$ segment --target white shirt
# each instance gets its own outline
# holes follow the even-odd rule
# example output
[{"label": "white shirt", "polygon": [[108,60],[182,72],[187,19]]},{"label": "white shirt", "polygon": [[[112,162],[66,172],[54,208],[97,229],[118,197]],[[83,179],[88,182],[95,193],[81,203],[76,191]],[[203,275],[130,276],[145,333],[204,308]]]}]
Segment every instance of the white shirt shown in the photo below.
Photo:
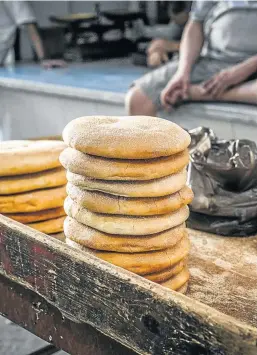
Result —
[{"label": "white shirt", "polygon": [[205,41],[202,56],[206,56],[211,58],[225,61],[231,63],[237,63],[245,60],[257,54],[257,1],[234,1],[230,0],[216,1],[208,1],[198,0],[193,3],[193,7],[190,15],[192,20],[203,23]]},{"label": "white shirt", "polygon": [[31,23],[35,23],[36,21],[35,17],[29,3],[25,1],[11,1],[5,0],[0,2],[0,65],[2,65],[9,52],[12,48],[14,44],[15,38],[16,28],[24,24]]}]

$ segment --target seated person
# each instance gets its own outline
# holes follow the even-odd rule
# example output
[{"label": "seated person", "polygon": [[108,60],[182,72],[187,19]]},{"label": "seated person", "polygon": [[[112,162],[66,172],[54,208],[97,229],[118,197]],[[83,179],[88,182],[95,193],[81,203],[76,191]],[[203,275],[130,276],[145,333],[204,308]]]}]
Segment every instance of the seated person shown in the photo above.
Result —
[{"label": "seated person", "polygon": [[178,101],[187,99],[196,100],[214,100],[237,101],[252,103],[257,103],[257,80],[255,74],[257,70],[257,44],[256,40],[257,26],[257,1],[202,1],[198,0],[194,2],[190,17],[184,31],[180,48],[180,55],[178,60],[174,60],[138,79],[128,93],[126,99],[127,109],[130,115],[156,115],[157,111],[164,108],[169,111]]},{"label": "seated person", "polygon": [[146,33],[152,35],[152,37],[157,37],[157,39],[153,39],[150,44],[147,50],[147,63],[149,67],[156,67],[161,65],[169,60],[169,54],[175,53],[179,51],[180,42],[182,35],[184,27],[188,19],[188,15],[191,7],[191,2],[187,1],[179,2],[176,1],[171,3],[170,8],[171,8],[171,12],[170,16],[171,20],[168,25],[164,25],[154,26],[154,28],[150,31],[154,33]]}]

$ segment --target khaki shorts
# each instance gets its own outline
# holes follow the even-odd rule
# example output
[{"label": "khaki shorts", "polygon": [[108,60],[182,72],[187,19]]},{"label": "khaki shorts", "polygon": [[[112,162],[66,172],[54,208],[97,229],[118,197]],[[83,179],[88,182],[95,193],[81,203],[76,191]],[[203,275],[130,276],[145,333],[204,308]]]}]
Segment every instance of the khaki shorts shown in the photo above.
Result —
[{"label": "khaki shorts", "polygon": [[[133,85],[140,87],[145,94],[149,97],[156,107],[157,109],[161,108],[160,100],[160,96],[161,92],[175,73],[177,69],[178,65],[178,59],[175,59],[159,68],[153,71],[146,74],[142,77],[134,82]],[[226,68],[234,64],[226,62],[221,61],[207,58],[200,58],[193,67],[191,74],[191,83],[196,84],[205,81],[215,74]]]}]

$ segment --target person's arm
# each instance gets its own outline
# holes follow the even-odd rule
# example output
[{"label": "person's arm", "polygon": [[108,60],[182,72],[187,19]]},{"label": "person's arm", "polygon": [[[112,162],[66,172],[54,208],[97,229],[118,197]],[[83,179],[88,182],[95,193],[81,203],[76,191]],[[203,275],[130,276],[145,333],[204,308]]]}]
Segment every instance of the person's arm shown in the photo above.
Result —
[{"label": "person's arm", "polygon": [[38,59],[43,67],[46,69],[64,67],[67,65],[65,61],[61,60],[55,60],[47,59],[45,53],[43,43],[42,41],[36,25],[35,23],[30,23],[32,24],[27,24],[27,30],[33,46],[37,55]]},{"label": "person's arm", "polygon": [[210,95],[214,98],[218,98],[228,89],[243,82],[248,78],[254,73],[257,72],[257,55],[255,55],[246,60],[241,63],[234,65],[223,70],[213,76],[202,85],[205,93]]},{"label": "person's arm", "polygon": [[203,32],[202,23],[190,20],[185,27],[184,31],[180,45],[180,55],[179,60],[178,71],[184,74],[189,76],[193,65],[200,55],[202,48],[204,39]]},{"label": "person's arm", "polygon": [[198,58],[200,54],[203,44],[203,31],[201,23],[190,20],[186,26],[183,34],[182,39],[180,46],[180,54],[177,72],[175,74],[168,83],[161,93],[160,97],[162,105],[168,110],[172,106],[180,99],[187,99],[189,86],[190,76],[191,70],[193,65]]},{"label": "person's arm", "polygon": [[29,36],[35,49],[37,56],[44,68],[58,67],[62,67],[67,64],[62,60],[45,60],[45,56],[43,44],[37,29],[36,24],[36,19],[32,8],[30,3],[26,1],[18,0],[20,1],[10,1],[4,0],[4,4],[17,27],[26,26],[28,30]]},{"label": "person's arm", "polygon": [[38,32],[37,27],[34,23],[30,23],[32,24],[27,24],[27,28],[28,32],[30,38],[36,53],[39,60],[39,61],[43,61],[45,58],[45,56],[43,44],[40,36]]},{"label": "person's arm", "polygon": [[189,75],[191,71],[193,65],[199,57],[203,46],[204,41],[204,37],[203,26],[204,22],[208,17],[210,12],[217,2],[218,1],[208,1],[198,0],[193,2],[190,14],[190,19],[187,24],[184,30],[180,47],[180,53],[179,66],[178,70],[186,75]]},{"label": "person's arm", "polygon": [[233,83],[231,84],[235,85],[242,82],[248,78],[249,76],[255,72],[257,72],[257,55],[256,55],[254,56],[253,56],[243,62],[238,64],[231,68],[232,74],[234,74],[232,79]]},{"label": "person's arm", "polygon": [[170,109],[179,99],[187,99],[188,93],[191,69],[193,65],[199,57],[203,46],[204,39],[203,24],[208,16],[208,12],[211,10],[215,3],[214,1],[201,1],[199,0],[194,2],[189,21],[185,27],[180,46],[180,54],[177,72],[175,74],[170,80],[162,91],[160,97],[162,105],[167,109]]},{"label": "person's arm", "polygon": [[236,85],[243,82],[244,81],[255,72],[257,72],[257,55],[255,55],[246,60],[241,63],[238,64],[231,67],[226,70],[225,71],[229,73],[230,80],[230,84],[232,85]]}]

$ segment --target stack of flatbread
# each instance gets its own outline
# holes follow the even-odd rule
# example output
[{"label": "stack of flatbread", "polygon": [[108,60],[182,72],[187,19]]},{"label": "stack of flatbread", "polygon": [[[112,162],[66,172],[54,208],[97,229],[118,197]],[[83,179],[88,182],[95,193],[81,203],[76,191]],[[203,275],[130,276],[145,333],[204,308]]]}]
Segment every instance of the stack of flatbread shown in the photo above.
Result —
[{"label": "stack of flatbread", "polygon": [[54,234],[62,231],[65,213],[63,207],[63,203],[66,196],[66,190],[65,185],[67,181],[64,170],[59,161],[59,156],[65,147],[64,143],[60,141],[18,141],[0,141],[0,212],[8,217],[25,224],[35,229],[48,234]]},{"label": "stack of flatbread", "polygon": [[189,275],[187,260],[190,245],[185,224],[189,214],[187,205],[192,201],[193,195],[191,189],[186,186],[186,166],[189,160],[187,148],[190,143],[190,135],[177,125],[159,118],[142,116],[122,117],[91,116],[74,119],[64,129],[63,138],[68,147],[61,153],[60,161],[67,170],[67,198],[63,207],[68,216],[64,224],[64,231],[68,245],[88,251],[102,259],[136,273],[171,289],[182,292],[186,291]]}]

